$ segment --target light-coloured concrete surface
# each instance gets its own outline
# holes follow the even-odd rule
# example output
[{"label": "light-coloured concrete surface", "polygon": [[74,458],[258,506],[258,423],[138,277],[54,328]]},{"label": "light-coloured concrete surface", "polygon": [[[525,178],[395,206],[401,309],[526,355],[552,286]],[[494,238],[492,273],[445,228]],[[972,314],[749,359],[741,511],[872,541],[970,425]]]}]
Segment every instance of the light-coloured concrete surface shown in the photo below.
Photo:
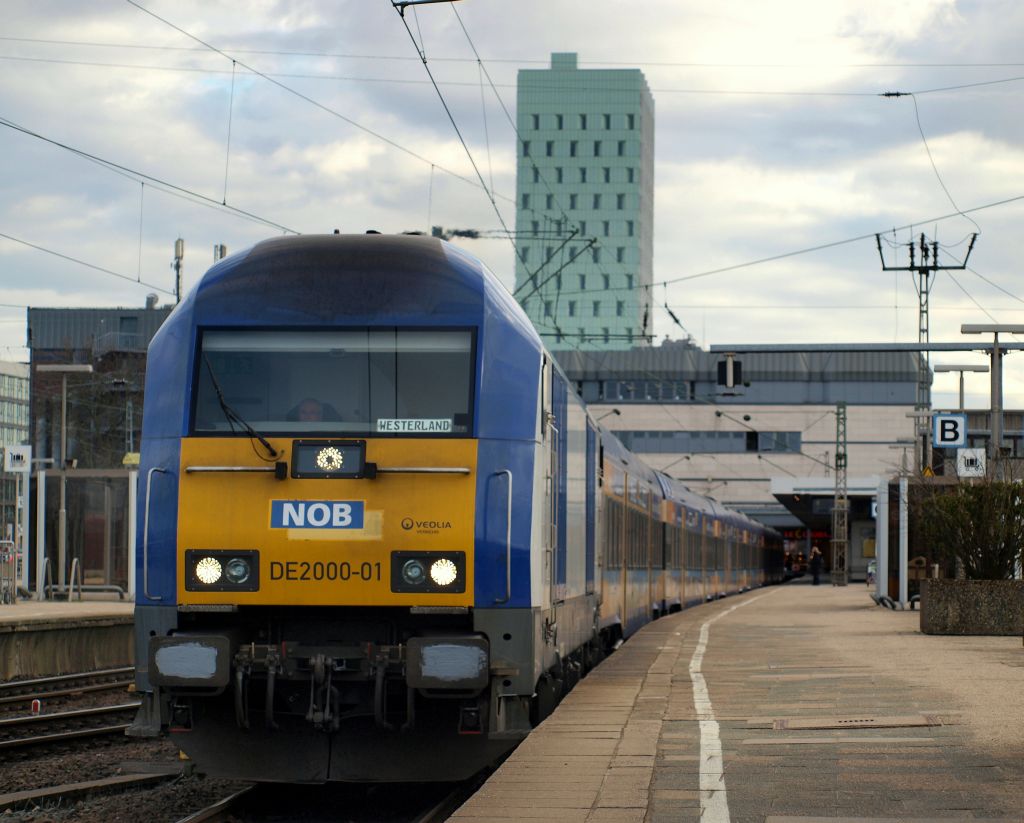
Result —
[{"label": "light-coloured concrete surface", "polygon": [[807,597],[787,609],[787,620],[800,616],[817,623],[816,630],[826,633],[840,658],[849,665],[870,665],[872,671],[881,671],[904,684],[908,690],[937,689],[950,692],[963,707],[968,718],[967,731],[981,745],[1024,755],[1024,643],[1020,637],[968,637],[925,635],[919,632],[919,611],[893,611],[875,606],[862,584],[841,589],[829,587],[806,588]]},{"label": "light-coloured concrete surface", "polygon": [[134,603],[126,601],[91,600],[81,601],[22,601],[12,605],[0,605],[0,625],[19,623],[57,621],[62,622],[73,621],[80,618],[108,617],[131,618],[134,613]]},{"label": "light-coloured concrete surface", "polygon": [[[862,584],[838,587],[794,584],[753,592],[671,616],[646,627],[588,677],[452,818],[460,823],[499,823],[513,814],[525,819],[670,822],[702,820],[700,773],[707,768],[689,668],[703,623],[714,617],[701,669],[721,733],[722,780],[707,796],[727,797],[731,823],[825,819],[922,821],[939,819],[1024,821],[1024,648],[1020,637],[935,637],[919,633],[919,612],[896,612],[876,607]],[[820,729],[788,729],[789,720],[812,719]],[[497,800],[508,786],[515,786],[515,808]],[[564,785],[572,815],[555,803]]]}]

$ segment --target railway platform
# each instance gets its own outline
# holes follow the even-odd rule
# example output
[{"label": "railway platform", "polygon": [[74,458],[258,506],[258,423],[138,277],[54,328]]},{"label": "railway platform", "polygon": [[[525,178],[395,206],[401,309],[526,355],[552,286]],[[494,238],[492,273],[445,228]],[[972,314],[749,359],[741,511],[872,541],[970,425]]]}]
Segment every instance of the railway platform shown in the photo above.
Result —
[{"label": "railway platform", "polygon": [[918,611],[891,611],[874,605],[863,585],[816,587],[794,580],[671,615],[644,628],[590,674],[450,819],[459,823],[516,823],[527,820],[603,823],[677,823],[690,820],[717,823],[795,823],[871,821],[878,823],[943,820],[1024,821],[1024,651],[1020,637],[951,637],[920,634]]},{"label": "railway platform", "polygon": [[19,677],[42,677],[72,672],[134,665],[133,625],[134,603],[117,600],[92,599],[80,601],[23,601],[10,605],[0,605],[0,681]]}]

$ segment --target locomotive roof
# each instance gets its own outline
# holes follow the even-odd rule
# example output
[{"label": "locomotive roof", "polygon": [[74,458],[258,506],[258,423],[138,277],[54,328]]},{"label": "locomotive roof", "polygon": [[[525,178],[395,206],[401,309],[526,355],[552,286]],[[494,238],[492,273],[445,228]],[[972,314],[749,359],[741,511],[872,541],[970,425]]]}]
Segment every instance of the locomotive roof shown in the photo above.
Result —
[{"label": "locomotive roof", "polygon": [[266,240],[216,265],[203,277],[195,292],[196,307],[201,311],[205,305],[236,306],[239,312],[249,312],[271,322],[287,321],[289,312],[303,312],[305,321],[318,318],[328,322],[340,317],[387,314],[424,316],[479,313],[481,307],[485,276],[480,263],[433,238],[416,236],[366,235],[307,235]]}]

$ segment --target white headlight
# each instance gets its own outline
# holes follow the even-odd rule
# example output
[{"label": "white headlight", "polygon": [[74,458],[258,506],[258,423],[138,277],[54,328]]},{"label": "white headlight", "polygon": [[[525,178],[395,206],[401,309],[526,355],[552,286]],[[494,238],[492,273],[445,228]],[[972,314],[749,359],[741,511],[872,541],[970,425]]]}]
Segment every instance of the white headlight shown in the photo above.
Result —
[{"label": "white headlight", "polygon": [[222,575],[222,567],[220,562],[215,557],[207,556],[197,560],[194,570],[195,576],[198,581],[206,585],[212,585],[218,582]]},{"label": "white headlight", "polygon": [[433,563],[430,568],[430,576],[434,583],[439,586],[448,586],[455,582],[458,576],[458,571],[456,565],[449,558],[441,558]]}]

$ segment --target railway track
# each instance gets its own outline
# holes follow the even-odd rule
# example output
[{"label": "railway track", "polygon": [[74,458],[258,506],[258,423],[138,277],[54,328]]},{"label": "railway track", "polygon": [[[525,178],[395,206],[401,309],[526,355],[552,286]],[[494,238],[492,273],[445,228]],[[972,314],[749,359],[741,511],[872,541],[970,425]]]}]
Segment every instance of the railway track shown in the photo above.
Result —
[{"label": "railway track", "polygon": [[116,705],[96,707],[63,712],[7,718],[0,721],[0,751],[16,748],[54,743],[83,738],[121,733],[130,725],[130,720],[139,705],[138,701]]},{"label": "railway track", "polygon": [[124,791],[132,789],[144,789],[175,778],[176,773],[164,773],[119,775],[93,780],[21,791],[0,795],[0,811],[29,807],[51,802],[64,802],[108,791]]},{"label": "railway track", "polygon": [[[421,784],[333,784],[318,786],[291,784],[260,784],[249,786],[181,819],[176,823],[227,823],[231,821],[249,823],[287,819],[301,820],[305,823],[332,823],[338,819],[338,808],[345,809],[345,820],[356,823],[442,823],[483,783],[483,777],[453,785],[441,786]],[[294,818],[284,817],[290,809],[297,814]]]},{"label": "railway track", "polygon": [[129,667],[118,668],[14,681],[0,684],[0,706],[27,703],[34,699],[42,700],[63,697],[69,697],[91,692],[108,691],[120,688],[126,688],[133,683],[134,667]]},{"label": "railway track", "polygon": [[243,799],[254,790],[256,786],[249,786],[181,819],[176,823],[226,823],[234,818],[234,814],[242,803]]}]

